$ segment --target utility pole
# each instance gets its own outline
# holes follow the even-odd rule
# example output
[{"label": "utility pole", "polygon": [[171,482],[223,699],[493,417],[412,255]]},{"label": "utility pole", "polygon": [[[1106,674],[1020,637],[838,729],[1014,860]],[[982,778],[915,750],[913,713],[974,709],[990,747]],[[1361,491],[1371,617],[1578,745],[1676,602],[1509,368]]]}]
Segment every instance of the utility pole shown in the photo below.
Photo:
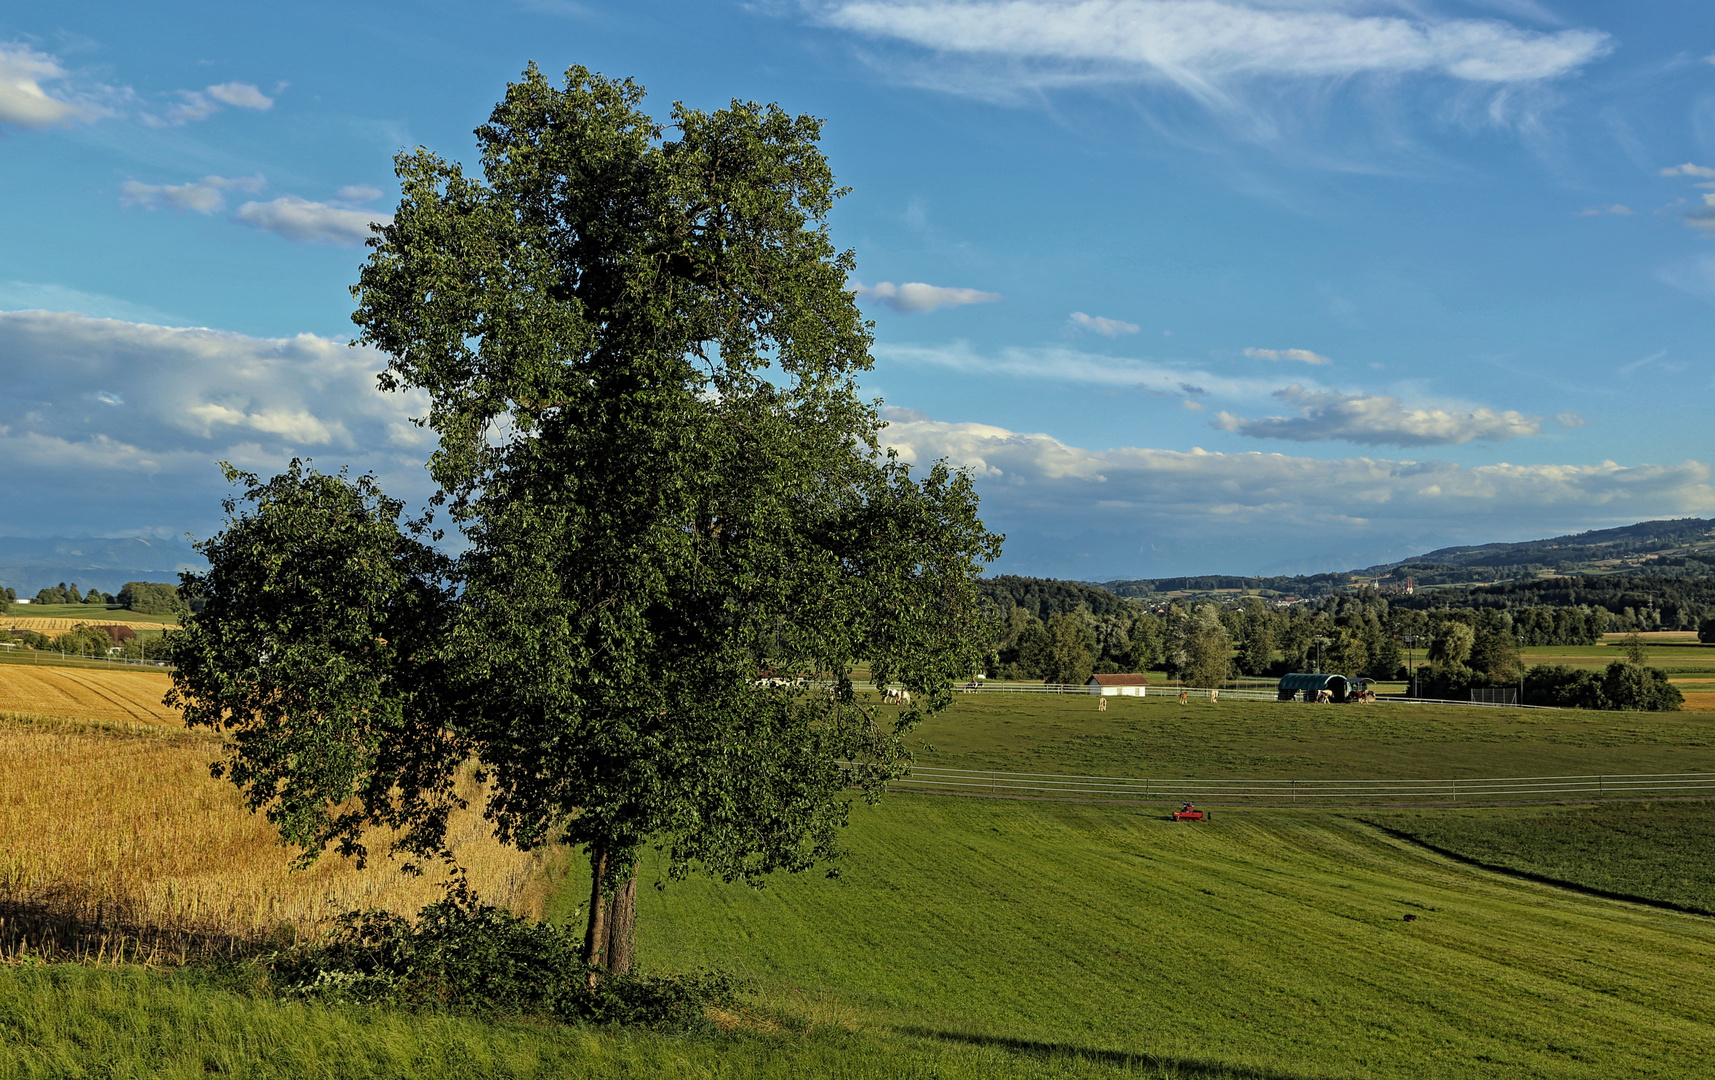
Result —
[{"label": "utility pole", "polygon": [[1408,647],[1408,697],[1416,697],[1415,669],[1414,660],[1414,651],[1413,647],[1415,639],[1414,635],[1408,634],[1404,636],[1404,640]]}]

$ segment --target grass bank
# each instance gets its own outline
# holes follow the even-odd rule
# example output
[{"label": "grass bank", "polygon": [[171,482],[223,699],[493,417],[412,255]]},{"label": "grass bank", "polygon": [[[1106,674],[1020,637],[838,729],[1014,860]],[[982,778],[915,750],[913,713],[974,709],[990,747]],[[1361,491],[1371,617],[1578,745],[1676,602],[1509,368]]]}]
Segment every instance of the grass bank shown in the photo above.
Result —
[{"label": "grass bank", "polygon": [[1709,837],[1715,834],[1715,801],[1668,801],[1575,807],[1494,808],[1364,814],[1364,819],[1417,841],[1479,863],[1605,893],[1635,897],[1715,916],[1715,866],[1708,861]]}]

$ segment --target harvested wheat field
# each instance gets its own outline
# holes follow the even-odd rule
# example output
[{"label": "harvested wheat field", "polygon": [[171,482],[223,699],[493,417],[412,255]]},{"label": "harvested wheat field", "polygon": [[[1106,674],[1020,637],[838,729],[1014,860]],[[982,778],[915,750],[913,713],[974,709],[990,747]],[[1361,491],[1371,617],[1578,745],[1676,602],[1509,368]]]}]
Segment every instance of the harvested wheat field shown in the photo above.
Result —
[{"label": "harvested wheat field", "polygon": [[29,617],[5,616],[0,618],[0,629],[27,630],[47,634],[59,634],[81,625],[95,626],[100,625],[114,625],[125,626],[135,630],[157,631],[180,628],[177,623],[119,618],[110,618],[95,616],[85,619],[78,619],[58,617]]},{"label": "harvested wheat field", "polygon": [[[293,856],[263,817],[246,812],[233,785],[210,777],[210,765],[221,756],[222,737],[153,723],[98,721],[0,714],[0,758],[8,765],[0,786],[0,959],[25,952],[78,956],[129,949],[128,957],[165,962],[214,951],[231,951],[320,935],[342,911],[371,907],[411,914],[442,894],[443,874],[435,867],[414,877],[383,854],[385,839],[371,845],[375,855],[365,871],[331,853],[303,872],[289,869]],[[449,837],[472,886],[485,900],[528,912],[540,905],[530,891],[542,878],[538,858],[504,848],[492,839],[475,809],[456,815]],[[481,793],[467,780],[463,794],[475,802]]]},{"label": "harvested wheat field", "polygon": [[0,666],[0,711],[108,721],[133,721],[174,725],[182,722],[178,713],[161,703],[171,684],[169,675],[160,671],[89,669],[18,664]]}]

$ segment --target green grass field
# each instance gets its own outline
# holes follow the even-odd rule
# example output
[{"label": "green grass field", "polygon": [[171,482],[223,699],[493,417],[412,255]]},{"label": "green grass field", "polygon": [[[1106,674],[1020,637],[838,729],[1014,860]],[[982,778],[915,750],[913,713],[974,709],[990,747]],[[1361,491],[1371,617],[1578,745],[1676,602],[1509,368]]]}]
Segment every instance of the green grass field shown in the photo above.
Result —
[{"label": "green grass field", "polygon": [[180,616],[140,613],[116,606],[76,604],[31,604],[13,604],[8,613],[9,617],[70,619],[95,623],[106,621],[141,622],[173,624],[178,622]]},{"label": "green grass field", "polygon": [[[1447,857],[1399,833],[1482,863],[1672,903],[1708,893],[1710,873],[1683,865],[1701,853],[1715,803],[1660,803],[1646,819],[1621,805],[1475,810],[1219,808],[1211,823],[1171,824],[1158,807],[999,800],[894,792],[878,807],[854,807],[842,878],[780,877],[760,891],[697,879],[650,889],[662,870],[650,855],[641,866],[639,945],[643,965],[658,972],[721,966],[753,981],[753,1001],[732,1031],[673,1034],[505,1023],[293,1003],[235,993],[196,974],[81,968],[0,968],[0,1078],[80,1076],[587,1076],[924,1078],[1166,1076],[1218,1080],[1687,1077],[1715,1054],[1715,1024],[1707,1010],[1715,961],[1715,920],[1573,890]],[[1715,716],[1120,699],[1098,714],[1093,697],[968,695],[923,728],[925,764],[1193,777],[1502,775],[1715,769]],[[587,886],[575,870],[556,889],[553,914],[576,921]]]},{"label": "green grass field", "polygon": [[1708,861],[1709,838],[1715,834],[1715,803],[1704,801],[1663,801],[1600,806],[1466,809],[1363,814],[1365,820],[1444,851],[1481,863],[1601,892],[1642,898],[1706,915],[1715,915],[1715,866]]},{"label": "green grass field", "polygon": [[961,1044],[1058,1052],[1098,1063],[1140,1056],[1197,1070],[1211,1065],[1281,1077],[1684,1076],[1685,1063],[1715,1053],[1715,1027],[1706,1012],[1715,929],[1708,920],[1591,897],[1460,865],[1339,815],[1228,811],[1207,825],[1175,824],[1125,808],[909,796],[855,815],[844,879],[787,878],[760,892],[695,881],[642,892],[641,955],[655,968],[721,965],[757,980],[768,1007],[838,1025]]},{"label": "green grass field", "polygon": [[950,709],[922,725],[913,740],[921,765],[1168,778],[1425,778],[1715,771],[1715,713],[1622,713],[1395,704],[1319,706],[1303,703],[1178,701],[1174,697],[1108,698],[1108,711],[1100,712],[1092,695],[959,694]]}]

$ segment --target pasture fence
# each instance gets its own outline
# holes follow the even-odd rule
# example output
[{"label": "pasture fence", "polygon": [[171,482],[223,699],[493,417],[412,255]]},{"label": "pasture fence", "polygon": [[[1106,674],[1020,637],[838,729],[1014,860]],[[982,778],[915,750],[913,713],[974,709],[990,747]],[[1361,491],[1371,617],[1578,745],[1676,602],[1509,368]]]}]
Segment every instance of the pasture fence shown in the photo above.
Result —
[{"label": "pasture fence", "polygon": [[1270,805],[1406,801],[1429,802],[1550,801],[1565,799],[1637,798],[1648,796],[1715,796],[1715,773],[1601,774],[1519,777],[1400,779],[1187,779],[1014,772],[998,770],[914,767],[908,776],[891,782],[890,786],[936,794],[1083,801],[1154,803],[1211,800]]}]

